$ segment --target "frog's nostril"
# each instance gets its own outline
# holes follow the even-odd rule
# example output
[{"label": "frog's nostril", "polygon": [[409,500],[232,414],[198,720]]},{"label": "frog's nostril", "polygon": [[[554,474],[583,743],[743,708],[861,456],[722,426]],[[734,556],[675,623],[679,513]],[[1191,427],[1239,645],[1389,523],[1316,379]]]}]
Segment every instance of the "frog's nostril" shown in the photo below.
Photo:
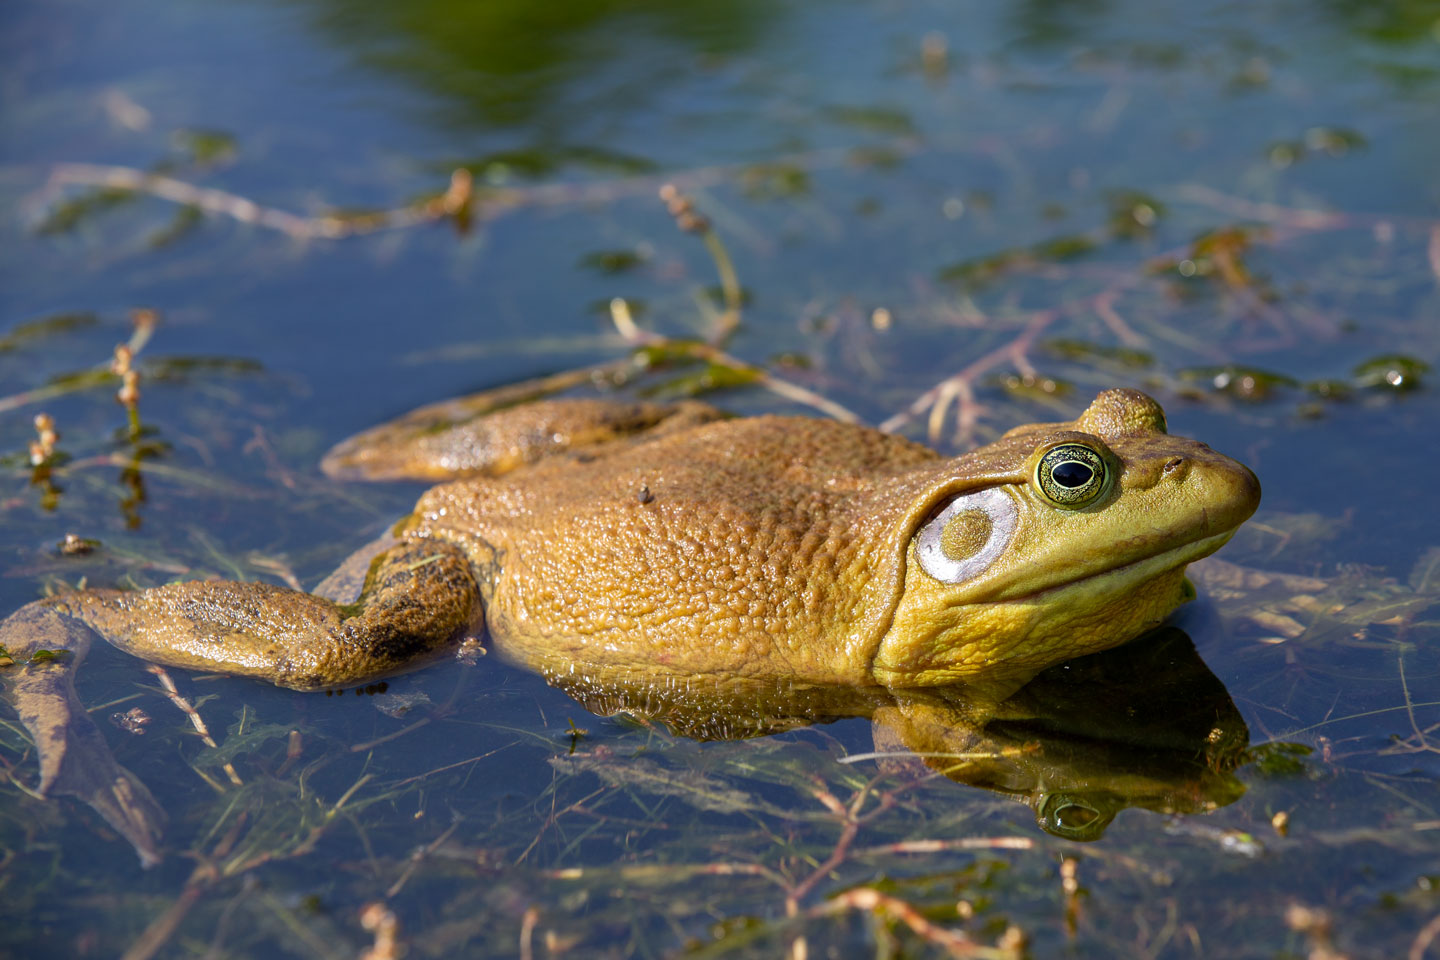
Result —
[{"label": "frog's nostril", "polygon": [[1166,474],[1170,474],[1182,467],[1185,462],[1184,458],[1178,457],[1170,459],[1164,466],[1162,471]]}]

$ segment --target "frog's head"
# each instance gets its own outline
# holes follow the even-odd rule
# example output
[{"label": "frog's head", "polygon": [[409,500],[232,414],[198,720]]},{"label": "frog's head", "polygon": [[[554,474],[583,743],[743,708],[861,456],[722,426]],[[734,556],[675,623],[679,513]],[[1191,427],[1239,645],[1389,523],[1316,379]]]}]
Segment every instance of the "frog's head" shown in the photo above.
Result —
[{"label": "frog's head", "polygon": [[1248,468],[1198,442],[1168,435],[1162,408],[1142,392],[1105,390],[1075,422],[1016,427],[995,443],[948,462],[906,512],[895,547],[904,550],[904,574],[894,615],[872,663],[875,680],[894,687],[1009,678],[1021,681],[1049,665],[1123,643],[1157,624],[1192,594],[1183,567],[1217,550],[1255,510],[1261,497],[1258,481]]}]

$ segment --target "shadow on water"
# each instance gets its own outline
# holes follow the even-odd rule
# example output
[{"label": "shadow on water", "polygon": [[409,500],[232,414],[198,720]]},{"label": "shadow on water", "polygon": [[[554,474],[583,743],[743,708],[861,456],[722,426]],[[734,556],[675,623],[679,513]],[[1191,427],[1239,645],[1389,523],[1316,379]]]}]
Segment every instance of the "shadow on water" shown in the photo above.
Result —
[{"label": "shadow on water", "polygon": [[1006,794],[1031,806],[1044,831],[1069,840],[1098,840],[1117,813],[1132,806],[1163,813],[1200,813],[1235,802],[1245,790],[1232,771],[1245,760],[1249,732],[1224,687],[1199,657],[1189,637],[1177,628],[1164,628],[1132,643],[1050,668],[999,704],[988,703],[963,687],[902,691],[729,682],[717,690],[703,682],[650,684],[611,677],[552,676],[547,679],[599,715],[619,714],[664,725],[677,734],[703,740],[747,738],[858,716],[872,720],[876,752],[847,758],[846,762],[875,761],[887,775],[913,779],[926,766],[954,781]]}]

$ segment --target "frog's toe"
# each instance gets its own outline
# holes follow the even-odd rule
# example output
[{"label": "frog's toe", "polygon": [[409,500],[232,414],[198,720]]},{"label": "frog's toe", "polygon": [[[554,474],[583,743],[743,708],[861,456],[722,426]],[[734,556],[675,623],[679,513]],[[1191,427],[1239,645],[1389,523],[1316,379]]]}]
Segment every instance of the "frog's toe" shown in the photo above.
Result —
[{"label": "frog's toe", "polygon": [[[40,764],[39,793],[43,796],[72,796],[87,804],[131,844],[145,867],[161,862],[160,843],[167,816],[142,782],[114,760],[103,736],[76,695],[73,685],[74,670],[89,646],[90,628],[43,603],[32,603],[0,624],[0,641],[20,662],[4,671],[5,694],[34,740]],[[48,651],[48,656],[36,657],[38,651]]]},{"label": "frog's toe", "polygon": [[48,796],[71,796],[87,804],[132,845],[144,867],[154,866],[162,860],[160,843],[168,817],[141,780],[114,760],[99,730],[78,702],[72,702],[74,708],[61,738],[39,747],[42,769],[41,793]]}]

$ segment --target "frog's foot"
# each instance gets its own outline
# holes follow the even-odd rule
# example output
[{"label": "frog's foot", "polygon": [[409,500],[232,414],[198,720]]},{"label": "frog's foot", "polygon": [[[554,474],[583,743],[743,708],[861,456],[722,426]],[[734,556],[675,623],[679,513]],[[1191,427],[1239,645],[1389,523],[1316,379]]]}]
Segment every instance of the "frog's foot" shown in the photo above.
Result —
[{"label": "frog's foot", "polygon": [[[130,843],[146,868],[161,862],[159,843],[167,816],[142,782],[114,760],[99,730],[76,695],[73,684],[74,671],[89,646],[90,632],[84,625],[40,602],[27,606],[0,623],[0,640],[19,664],[0,674],[6,682],[5,697],[10,700],[35,742],[40,761],[39,793],[43,796],[72,796],[87,804]],[[52,656],[34,659],[35,652],[44,650]]]},{"label": "frog's foot", "polygon": [[[52,597],[30,604],[0,624],[0,640],[18,664],[0,673],[6,682],[5,694],[34,738],[41,763],[40,793],[75,795],[93,807],[131,842],[145,863],[156,863],[163,813],[140,781],[116,764],[73,689],[73,670],[94,632],[122,650],[164,665],[261,678],[284,687],[311,690],[358,685],[414,668],[445,654],[460,640],[479,633],[483,622],[479,593],[467,559],[457,547],[437,540],[401,542],[376,556],[357,604],[342,605],[325,598],[267,584],[215,581],[180,583],[134,592],[92,590]],[[38,660],[31,656],[39,649],[71,651],[68,656]]]},{"label": "frog's foot", "polygon": [[322,468],[329,476],[346,479],[439,481],[470,476],[496,476],[556,454],[594,452],[607,445],[643,435],[655,435],[723,418],[724,413],[697,401],[664,404],[603,399],[534,399],[532,394],[517,393],[517,388],[503,388],[419,408],[397,419],[354,436],[333,448],[322,461]]}]

